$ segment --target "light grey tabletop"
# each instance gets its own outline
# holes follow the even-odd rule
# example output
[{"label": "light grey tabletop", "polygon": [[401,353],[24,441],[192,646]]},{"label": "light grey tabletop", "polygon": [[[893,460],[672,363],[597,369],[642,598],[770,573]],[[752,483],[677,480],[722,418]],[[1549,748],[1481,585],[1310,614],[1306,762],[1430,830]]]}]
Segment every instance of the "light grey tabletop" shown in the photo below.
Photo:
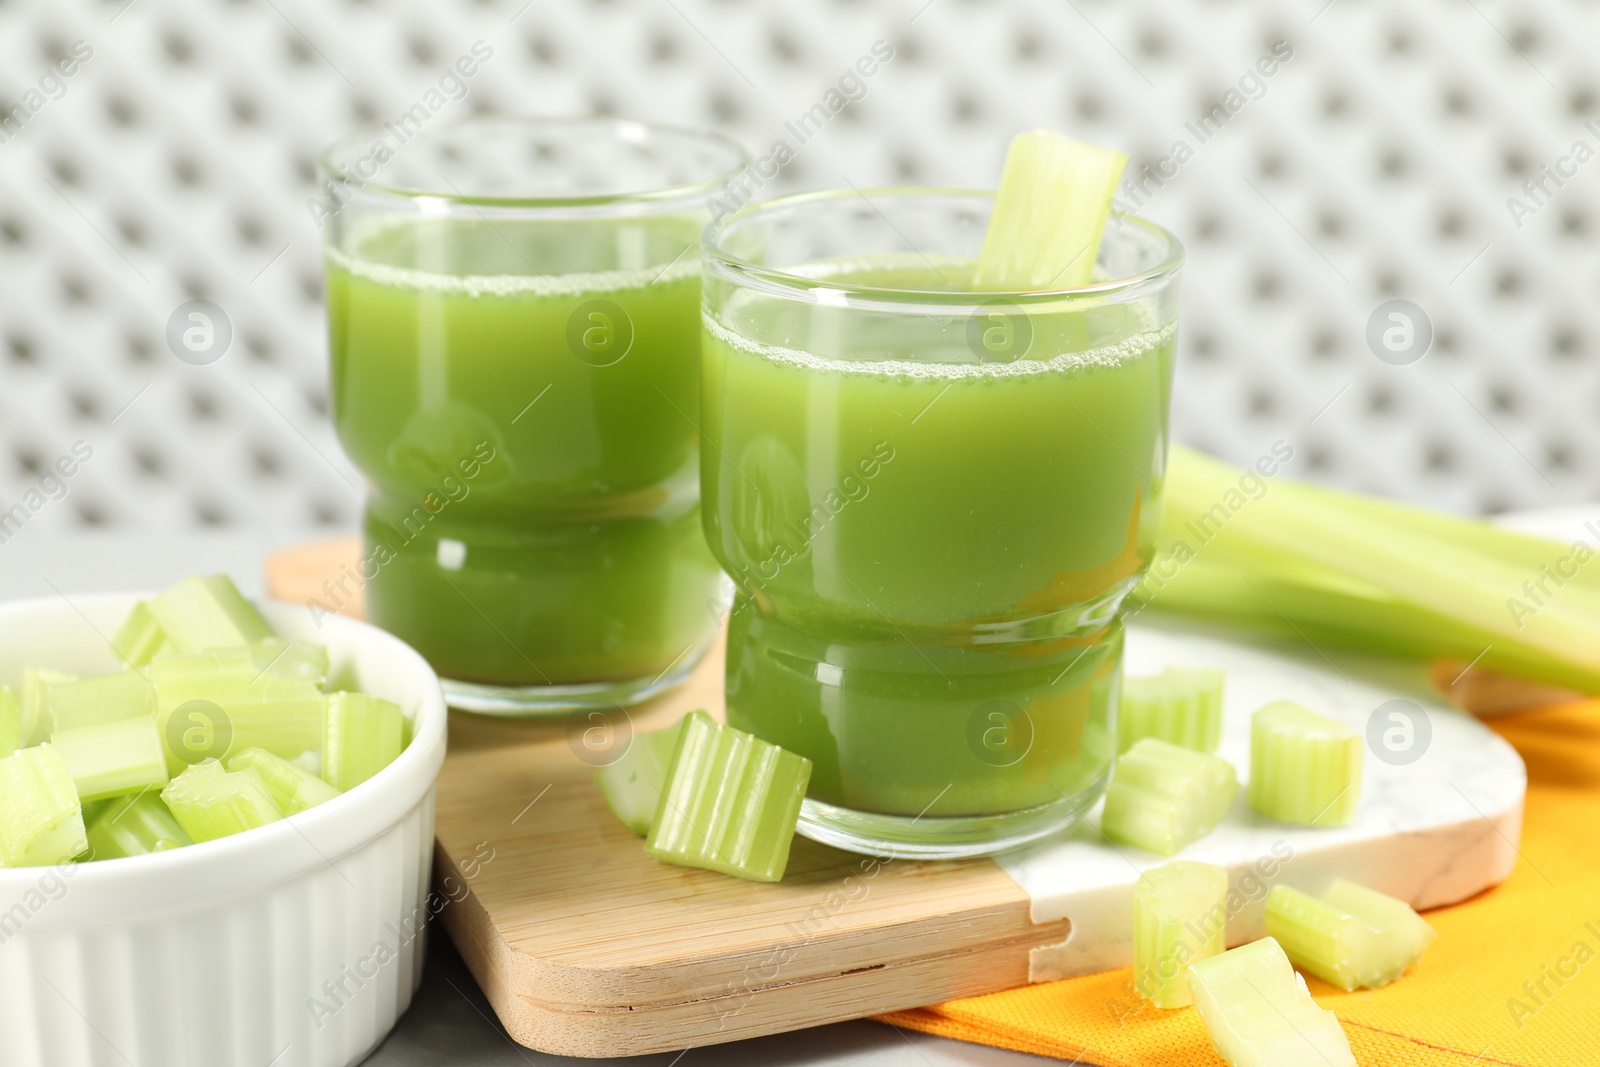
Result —
[{"label": "light grey tabletop", "polygon": [[[430,1067],[441,1064],[477,1067],[631,1064],[640,1067],[717,1067],[827,1065],[842,1067],[1022,1067],[1054,1061],[919,1034],[868,1021],[850,1022],[756,1040],[647,1057],[601,1061],[545,1055],[516,1045],[507,1035],[443,931],[432,932],[424,981],[412,1006],[386,1042],[366,1061],[365,1067]],[[228,572],[248,596],[261,593],[260,561],[273,548],[307,538],[304,533],[265,534],[227,533],[171,536],[133,533],[103,533],[48,536],[27,528],[0,547],[0,600],[159,588],[192,573]]]}]

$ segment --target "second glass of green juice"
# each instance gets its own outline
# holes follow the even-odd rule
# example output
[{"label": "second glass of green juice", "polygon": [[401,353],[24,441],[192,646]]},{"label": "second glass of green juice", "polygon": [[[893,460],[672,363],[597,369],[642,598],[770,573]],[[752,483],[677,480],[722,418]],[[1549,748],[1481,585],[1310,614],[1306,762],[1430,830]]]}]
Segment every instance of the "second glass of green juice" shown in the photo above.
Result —
[{"label": "second glass of green juice", "polygon": [[1112,215],[1091,285],[1061,292],[975,293],[970,284],[994,198],[983,192],[902,189],[801,195],[748,208],[714,224],[706,240],[701,476],[706,537],[738,589],[729,632],[727,695],[729,723],[808,757],[815,765],[800,827],[807,836],[856,851],[945,858],[999,851],[1058,830],[1083,815],[1104,789],[1113,757],[1123,634],[1118,608],[1150,559],[1160,515],[1182,249],[1169,233],[1137,217]]},{"label": "second glass of green juice", "polygon": [[746,167],[743,150],[720,136],[612,119],[486,117],[364,129],[337,142],[323,157],[326,282],[334,421],[343,446],[370,483],[358,573],[336,576],[335,590],[364,584],[370,618],[414,645],[440,673],[453,706],[515,715],[634,702],[681,680],[714,638],[726,582],[703,540],[698,508],[700,238],[709,197]]}]

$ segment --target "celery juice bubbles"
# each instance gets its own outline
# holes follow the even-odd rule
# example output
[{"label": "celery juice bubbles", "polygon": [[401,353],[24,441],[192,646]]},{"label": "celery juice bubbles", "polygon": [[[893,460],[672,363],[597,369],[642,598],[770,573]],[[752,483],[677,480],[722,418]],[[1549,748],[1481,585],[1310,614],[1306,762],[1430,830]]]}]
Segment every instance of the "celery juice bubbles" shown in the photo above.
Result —
[{"label": "celery juice bubbles", "polygon": [[842,847],[928,857],[990,853],[1065,826],[1097,799],[1116,751],[1114,718],[1123,638],[1118,606],[1151,557],[1160,512],[1181,250],[1171,235],[1135,217],[1117,217],[1106,233],[1092,284],[1056,293],[975,293],[971,284],[993,196],[933,189],[802,195],[749,208],[713,227],[707,245],[701,460],[705,526],[711,547],[737,585],[727,664],[728,723],[814,761],[801,832]]},{"label": "celery juice bubbles", "polygon": [[[707,196],[746,164],[742,150],[721,137],[621,121],[485,117],[430,125],[394,150],[394,158],[344,200],[325,228],[333,417],[344,447],[369,480],[363,568],[371,618],[417,647],[443,676],[452,705],[511,714],[632,702],[681,681],[714,637],[725,582],[704,543],[698,511],[700,237]],[[335,176],[387,133],[379,129],[353,134],[330,149],[323,166]]]}]

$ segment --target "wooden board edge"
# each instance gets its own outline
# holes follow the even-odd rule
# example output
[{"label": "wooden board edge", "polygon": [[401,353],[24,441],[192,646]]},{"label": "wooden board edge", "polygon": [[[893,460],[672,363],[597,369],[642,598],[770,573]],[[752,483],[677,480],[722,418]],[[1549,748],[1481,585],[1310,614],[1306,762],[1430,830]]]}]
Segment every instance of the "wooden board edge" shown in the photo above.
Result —
[{"label": "wooden board edge", "polygon": [[552,1009],[531,998],[522,998],[521,1011],[506,1025],[517,1041],[540,1051],[588,1058],[642,1055],[743,1040],[1028,985],[1028,943],[1018,942],[902,962],[764,988],[733,996],[622,1011],[582,1012]]},{"label": "wooden board edge", "polygon": [[[641,1055],[740,1040],[1027,985],[1032,952],[1043,944],[1063,941],[1071,925],[1064,921],[1041,925],[1022,936],[973,946],[968,949],[784,980],[780,971],[762,984],[693,999],[581,1009],[540,999],[533,991],[551,976],[550,967],[511,948],[498,933],[489,915],[469,890],[441,912],[438,918],[503,1024],[516,1042],[543,1053],[589,1058]],[[460,885],[468,883],[442,845],[436,843],[435,882],[452,875]]]}]

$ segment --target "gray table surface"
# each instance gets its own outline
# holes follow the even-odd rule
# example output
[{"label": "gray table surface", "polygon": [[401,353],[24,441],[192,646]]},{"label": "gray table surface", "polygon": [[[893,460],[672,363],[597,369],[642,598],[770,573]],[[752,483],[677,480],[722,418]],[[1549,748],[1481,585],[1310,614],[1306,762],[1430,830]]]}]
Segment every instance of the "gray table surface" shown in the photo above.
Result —
[{"label": "gray table surface", "polygon": [[[546,1055],[519,1046],[508,1037],[446,935],[433,931],[423,983],[411,1008],[391,1035],[366,1062],[365,1067],[421,1067],[441,1064],[481,1067],[629,1064],[638,1067],[716,1067],[830,1065],[841,1067],[1017,1067],[1054,1061],[932,1037],[868,1021],[849,1022],[760,1039],[645,1057],[599,1061]],[[176,536],[110,532],[52,536],[27,528],[0,547],[0,600],[159,588],[191,573],[229,572],[248,596],[261,593],[260,561],[271,549],[306,538],[304,534],[215,533]]]}]

